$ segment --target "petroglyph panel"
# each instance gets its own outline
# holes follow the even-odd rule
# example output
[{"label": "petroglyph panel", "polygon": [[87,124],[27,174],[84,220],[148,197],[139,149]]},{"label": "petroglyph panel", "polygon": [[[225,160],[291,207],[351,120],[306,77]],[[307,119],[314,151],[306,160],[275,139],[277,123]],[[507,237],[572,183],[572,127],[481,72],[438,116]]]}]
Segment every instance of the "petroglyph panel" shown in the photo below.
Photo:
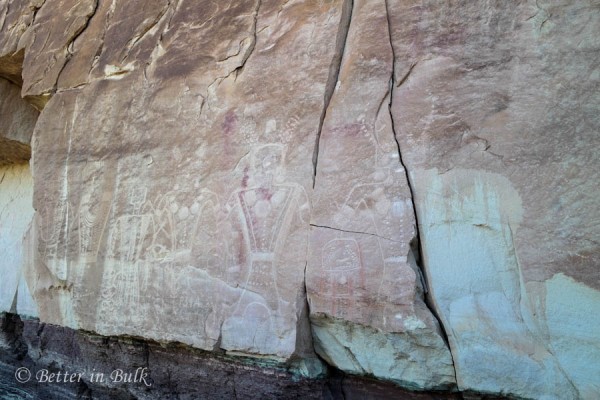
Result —
[{"label": "petroglyph panel", "polygon": [[[416,222],[407,175],[401,160],[394,124],[389,111],[392,89],[396,83],[385,1],[354,1],[352,17],[337,85],[328,108],[319,142],[307,274],[307,287],[317,351],[325,360],[350,373],[369,373],[382,378],[402,382],[409,381],[418,387],[444,386],[454,381],[451,358],[436,320],[425,305],[423,297],[425,289],[416,258],[417,243]],[[346,341],[344,332],[355,332],[351,336],[372,337],[378,344],[375,349],[367,340]],[[410,343],[414,345],[413,355],[428,362],[416,362],[407,355],[398,343]],[[416,336],[427,339],[426,347],[416,343]]]},{"label": "petroglyph panel", "polygon": [[[21,172],[0,177],[0,224],[2,280],[0,298],[2,309],[40,316],[41,321],[107,334],[141,336],[164,342],[181,342],[205,349],[269,358],[319,372],[313,348],[329,363],[345,372],[373,376],[418,389],[456,389],[517,397],[594,398],[600,386],[593,348],[599,348],[597,307],[600,284],[598,239],[599,126],[598,9],[596,2],[457,2],[368,0],[78,1],[0,0],[0,75],[13,83],[0,80],[0,162],[25,162],[32,154],[34,219],[21,255],[14,249],[30,211],[14,204],[12,193],[25,194]],[[5,273],[4,263],[21,262],[25,268]],[[447,344],[432,310],[447,327]]]},{"label": "petroglyph panel", "polygon": [[[242,188],[231,193],[222,205],[217,194],[207,189],[177,188],[150,198],[146,187],[134,186],[125,181],[113,182],[116,192],[106,236],[106,249],[101,263],[102,275],[95,329],[105,334],[145,332],[148,337],[176,340],[209,349],[216,345],[221,335],[221,347],[227,350],[260,353],[268,352],[282,357],[295,351],[295,336],[287,334],[289,327],[282,315],[294,314],[300,283],[290,286],[286,268],[295,268],[299,275],[304,267],[308,237],[309,203],[304,187],[285,179],[285,146],[279,143],[253,146],[248,156],[239,166],[243,169]],[[264,340],[257,340],[254,334],[240,335],[239,330],[254,325]],[[136,161],[120,160],[119,170],[135,168]],[[261,320],[270,321],[266,326],[259,326]],[[92,224],[85,232],[98,230]]]}]

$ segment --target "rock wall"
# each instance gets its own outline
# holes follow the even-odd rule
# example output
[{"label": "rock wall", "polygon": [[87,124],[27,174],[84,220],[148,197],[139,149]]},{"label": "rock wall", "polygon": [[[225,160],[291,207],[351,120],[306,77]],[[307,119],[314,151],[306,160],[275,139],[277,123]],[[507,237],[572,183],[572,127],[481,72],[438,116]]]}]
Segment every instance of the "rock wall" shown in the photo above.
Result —
[{"label": "rock wall", "polygon": [[597,1],[447,2],[401,0],[247,0],[211,2],[153,0],[142,3],[121,0],[0,0],[0,70],[1,110],[0,142],[7,163],[27,159],[31,134],[33,184],[11,183],[27,170],[10,165],[0,198],[32,197],[35,217],[29,208],[6,213],[22,221],[18,235],[2,230],[20,257],[3,265],[7,278],[1,294],[2,310],[38,317],[44,323],[101,335],[134,337],[269,362],[310,379],[325,375],[329,367],[351,374],[375,377],[414,390],[496,394],[524,398],[596,398],[600,393],[600,325],[599,216],[600,76],[597,60],[600,5]]},{"label": "rock wall", "polygon": [[[18,312],[27,316],[37,316],[37,307],[31,296],[24,274],[27,252],[24,239],[32,223],[34,212],[32,205],[33,187],[32,177],[28,162],[31,156],[31,138],[39,113],[21,98],[19,87],[9,80],[0,77],[0,312]],[[0,60],[0,69],[6,67]],[[10,67],[4,70],[10,72]]]},{"label": "rock wall", "polygon": [[[194,399],[333,399],[337,400],[348,399],[378,400],[385,399],[426,400],[458,400],[462,398],[458,393],[423,392],[410,392],[391,383],[344,374],[338,371],[320,379],[309,379],[295,376],[285,369],[264,361],[257,363],[247,359],[226,356],[175,344],[168,345],[131,338],[98,336],[90,333],[45,324],[32,320],[21,321],[16,315],[0,318],[0,345],[10,350],[0,352],[0,392],[4,398],[57,400],[74,399],[96,400],[163,399],[189,398]],[[43,370],[70,375],[76,371],[83,374],[82,381],[57,384],[41,383],[33,379],[25,383],[15,385],[15,365],[27,368],[35,373]],[[110,379],[110,373],[118,370],[130,372],[146,373],[143,380],[134,378],[127,382],[121,382],[118,378]],[[105,380],[96,379],[90,380],[91,375],[104,374]]]},{"label": "rock wall", "polygon": [[0,312],[17,312],[17,304],[20,313],[30,316],[37,316],[35,304],[32,300],[23,276],[24,254],[24,238],[32,222],[34,212],[31,202],[33,185],[30,171],[28,165],[14,165],[10,166],[0,167],[0,247],[2,256],[0,262],[0,271],[2,278],[0,282]]},{"label": "rock wall", "polygon": [[[596,313],[580,320],[585,307],[600,307],[597,289],[600,276],[599,226],[597,219],[600,203],[597,189],[600,141],[598,111],[600,105],[598,64],[588,56],[598,51],[600,44],[590,38],[600,27],[599,3],[541,2],[482,6],[477,4],[424,6],[417,15],[399,11],[392,26],[399,65],[410,65],[409,73],[395,92],[392,105],[395,120],[400,122],[397,136],[411,179],[420,228],[425,269],[431,289],[431,299],[446,329],[453,352],[459,387],[494,392],[504,391],[528,398],[594,398],[600,391],[596,361],[585,362],[584,357],[598,357],[598,336],[591,340],[581,331],[596,331],[600,318]],[[419,34],[407,39],[417,24]],[[580,299],[579,307],[573,304],[575,297]]]}]

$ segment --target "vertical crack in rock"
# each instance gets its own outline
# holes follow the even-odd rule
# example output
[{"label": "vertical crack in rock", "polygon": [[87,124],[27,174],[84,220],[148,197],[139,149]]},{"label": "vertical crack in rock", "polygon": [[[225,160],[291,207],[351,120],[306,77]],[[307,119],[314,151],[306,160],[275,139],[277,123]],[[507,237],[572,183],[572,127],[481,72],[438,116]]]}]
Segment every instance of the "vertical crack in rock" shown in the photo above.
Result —
[{"label": "vertical crack in rock", "polygon": [[395,69],[396,55],[393,43],[391,23],[388,0],[385,0],[386,13],[390,45],[392,53],[392,68],[390,81],[389,98],[389,102],[388,107],[393,135],[397,146],[399,161],[405,172],[407,184],[409,189],[415,222],[416,237],[417,245],[410,245],[415,253],[416,264],[420,271],[424,287],[424,303],[437,321],[439,325],[450,354],[455,377],[455,382],[457,378],[454,358],[445,327],[434,306],[429,302],[427,294],[428,290],[428,284],[425,272],[424,258],[422,252],[419,222],[416,206],[413,184],[407,167],[403,159],[400,143],[398,139],[394,117],[392,109],[393,101],[393,92],[395,87],[398,87],[407,81],[418,62],[413,63],[410,67],[408,71],[396,85],[396,71]]},{"label": "vertical crack in rock", "polygon": [[235,72],[235,80],[242,71],[247,61],[250,57],[254,50],[256,46],[257,40],[257,33],[258,17],[262,2],[262,0],[258,0],[255,10],[253,14],[254,21],[253,22],[252,32],[253,38],[251,43],[243,57],[240,64],[233,72]]},{"label": "vertical crack in rock", "polygon": [[[233,74],[235,74],[234,81],[238,79],[236,78],[240,75],[244,68],[246,63],[254,51],[256,46],[257,40],[257,34],[258,16],[261,8],[262,0],[258,0],[253,15],[254,20],[252,30],[252,40],[250,44],[241,58],[238,66],[226,73],[226,75],[216,77],[207,87],[205,95],[203,97],[204,100],[208,99],[211,87],[216,84],[218,85],[222,82],[228,78]],[[239,56],[239,51],[237,54],[231,57]]]},{"label": "vertical crack in rock", "polygon": [[323,124],[325,119],[328,107],[334,91],[337,85],[341,66],[349,30],[352,14],[354,4],[354,0],[344,0],[340,21],[340,25],[336,39],[336,47],[334,56],[329,69],[329,74],[325,89],[323,109],[320,117],[313,155],[313,188],[315,187],[318,161],[319,147]]},{"label": "vertical crack in rock", "polygon": [[158,14],[155,18],[148,23],[143,26],[140,32],[134,35],[127,43],[125,47],[126,49],[121,59],[121,64],[128,58],[131,51],[136,45],[136,44],[144,39],[148,34],[152,30],[160,24],[163,18],[166,14],[169,8],[169,2]]},{"label": "vertical crack in rock", "polygon": [[310,326],[310,302],[309,302],[307,286],[306,281],[307,281],[306,277],[308,261],[305,264],[303,272],[303,287],[304,291],[305,301],[307,312],[307,317],[309,324],[309,328]]},{"label": "vertical crack in rock", "polygon": [[34,5],[32,9],[32,18],[30,27],[34,23],[37,16],[38,11],[40,10],[45,3],[46,1],[44,0],[40,2],[39,5]]},{"label": "vertical crack in rock", "polygon": [[94,0],[91,12],[85,16],[86,20],[84,24],[73,35],[67,42],[67,44],[65,48],[67,52],[65,61],[62,66],[56,77],[56,82],[54,83],[54,87],[53,92],[55,93],[57,89],[59,80],[62,73],[71,59],[73,54],[73,50],[72,47],[77,39],[83,34],[88,27],[92,18],[96,13],[98,9],[99,5],[99,0]]}]

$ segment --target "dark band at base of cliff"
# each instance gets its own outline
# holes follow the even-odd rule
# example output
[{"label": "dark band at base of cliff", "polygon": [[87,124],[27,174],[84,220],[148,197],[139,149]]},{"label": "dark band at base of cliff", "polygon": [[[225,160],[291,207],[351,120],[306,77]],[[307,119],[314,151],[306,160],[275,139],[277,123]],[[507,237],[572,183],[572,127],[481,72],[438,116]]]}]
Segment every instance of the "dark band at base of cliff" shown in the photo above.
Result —
[{"label": "dark band at base of cliff", "polygon": [[[457,393],[436,392],[432,393],[406,391],[392,384],[343,374],[332,368],[326,378],[312,380],[299,378],[287,370],[246,360],[233,358],[180,345],[167,345],[135,338],[107,337],[63,327],[46,324],[30,319],[22,320],[17,314],[1,314],[0,319],[0,394],[17,399],[200,399],[415,399],[419,400],[477,398]],[[151,385],[146,385],[134,380],[130,383],[118,382],[109,379],[93,382],[85,377],[108,371],[136,371],[140,368],[147,368]],[[35,372],[42,370],[52,373],[79,372],[84,378],[72,383],[60,383],[36,382]],[[26,368],[34,373],[33,379],[25,383],[19,383],[14,376],[17,368]]]}]

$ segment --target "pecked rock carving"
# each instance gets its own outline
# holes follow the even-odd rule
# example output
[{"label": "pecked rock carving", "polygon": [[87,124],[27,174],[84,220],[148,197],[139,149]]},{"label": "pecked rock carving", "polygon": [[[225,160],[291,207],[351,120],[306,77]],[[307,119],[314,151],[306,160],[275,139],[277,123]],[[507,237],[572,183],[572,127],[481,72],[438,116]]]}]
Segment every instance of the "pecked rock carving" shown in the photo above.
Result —
[{"label": "pecked rock carving", "polygon": [[596,2],[523,1],[518,4],[379,0],[298,0],[180,1],[71,0],[0,1],[0,309],[69,329],[191,347],[230,359],[249,359],[314,378],[330,371],[372,377],[411,389],[546,399],[595,399],[600,391],[598,319],[598,182],[599,78],[596,57],[600,11]]}]

